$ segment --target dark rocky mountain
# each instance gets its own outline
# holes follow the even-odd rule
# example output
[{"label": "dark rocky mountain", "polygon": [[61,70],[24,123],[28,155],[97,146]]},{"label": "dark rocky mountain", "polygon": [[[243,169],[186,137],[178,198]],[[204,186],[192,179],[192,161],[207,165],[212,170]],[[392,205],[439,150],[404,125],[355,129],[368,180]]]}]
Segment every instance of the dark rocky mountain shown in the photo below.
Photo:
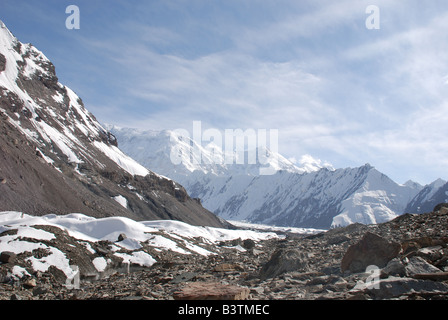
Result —
[{"label": "dark rocky mountain", "polygon": [[118,147],[116,138],[102,126],[85,107],[81,99],[69,88],[59,82],[55,72],[55,67],[45,55],[30,44],[21,44],[0,20],[0,205],[0,211],[19,211],[34,215],[41,215],[50,213],[65,214],[76,212],[96,217],[123,216],[138,220],[167,219],[180,220],[194,225],[225,226],[225,222],[207,210],[196,200],[191,198],[183,187],[174,181],[147,170],[122,152]]}]

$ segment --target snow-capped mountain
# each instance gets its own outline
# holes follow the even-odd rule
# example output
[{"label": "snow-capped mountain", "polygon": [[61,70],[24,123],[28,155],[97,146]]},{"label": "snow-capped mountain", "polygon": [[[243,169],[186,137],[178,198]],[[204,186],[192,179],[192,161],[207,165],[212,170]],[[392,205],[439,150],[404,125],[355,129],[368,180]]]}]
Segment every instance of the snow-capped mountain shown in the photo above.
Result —
[{"label": "snow-capped mountain", "polygon": [[[158,172],[184,184],[189,182],[191,174],[211,175],[221,177],[240,175],[256,176],[260,175],[260,168],[272,167],[274,172],[283,171],[300,174],[319,170],[323,168],[334,170],[331,164],[315,159],[308,155],[303,156],[299,161],[300,167],[278,153],[273,153],[269,149],[257,150],[253,153],[268,153],[267,160],[263,165],[258,161],[252,165],[244,161],[238,165],[236,160],[232,164],[226,163],[226,155],[220,147],[212,143],[204,145],[197,142],[174,131],[166,130],[162,131],[142,130],[131,128],[123,128],[111,125],[104,126],[117,137],[126,153],[136,159],[147,168],[157,168]],[[177,161],[172,161],[173,152],[181,156]],[[234,154],[235,159],[239,154]],[[245,157],[247,161],[247,149]]]},{"label": "snow-capped mountain", "polygon": [[406,212],[419,213],[423,213],[432,211],[435,205],[441,203],[448,203],[448,185],[447,181],[441,179],[437,179],[437,180],[425,186],[408,204],[405,210]]},{"label": "snow-capped mountain", "polygon": [[0,210],[13,210],[35,215],[52,213],[65,214],[76,212],[98,217],[113,216],[123,216],[138,220],[165,219],[175,219],[190,223],[222,227],[224,222],[200,205],[198,201],[190,198],[184,188],[176,182],[150,171],[122,152],[118,147],[116,138],[99,123],[91,113],[86,110],[81,99],[69,88],[58,82],[54,66],[44,54],[30,44],[23,44],[0,22],[0,206]]},{"label": "snow-capped mountain", "polygon": [[[191,196],[200,199],[205,207],[225,219],[247,221],[273,225],[297,227],[328,228],[357,222],[368,224],[385,222],[405,212],[409,205],[424,188],[420,184],[410,181],[401,186],[368,164],[357,168],[334,169],[329,163],[307,156],[302,157],[297,165],[281,156],[277,156],[277,173],[270,175],[257,174],[260,165],[225,165],[217,164],[210,160],[214,156],[221,157],[222,151],[206,147],[188,138],[175,136],[172,131],[147,131],[109,126],[110,131],[114,133],[124,151],[140,162],[144,166],[176,180],[184,186]],[[184,150],[183,154],[188,158],[176,165],[169,157],[173,149]],[[189,148],[193,145],[201,151],[203,161],[189,161]]]}]

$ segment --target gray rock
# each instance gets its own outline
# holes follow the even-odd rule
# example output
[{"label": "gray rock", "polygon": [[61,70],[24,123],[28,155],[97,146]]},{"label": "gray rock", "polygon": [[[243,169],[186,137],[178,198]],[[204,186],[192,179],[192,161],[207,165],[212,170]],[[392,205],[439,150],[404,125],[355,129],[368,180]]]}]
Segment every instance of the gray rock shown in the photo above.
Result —
[{"label": "gray rock", "polygon": [[419,280],[410,278],[392,277],[380,280],[378,288],[371,288],[365,283],[359,283],[355,288],[351,290],[352,293],[359,292],[368,293],[373,299],[388,299],[397,298],[404,295],[419,293],[423,293],[428,294],[428,293],[447,292],[448,288],[448,285],[444,283],[427,280]]},{"label": "gray rock", "polygon": [[385,267],[387,263],[398,255],[401,249],[401,245],[396,242],[390,241],[376,234],[369,232],[367,232],[359,242],[349,247],[344,256],[341,263],[341,271],[344,272],[348,270],[355,273],[358,272],[362,272],[370,265],[375,265],[380,268]]},{"label": "gray rock", "polygon": [[251,239],[245,239],[242,243],[242,247],[248,250],[253,249],[255,246],[255,241]]},{"label": "gray rock", "polygon": [[405,266],[400,259],[396,258],[394,258],[382,269],[382,273],[389,276],[399,276],[403,277],[406,275],[406,271]]},{"label": "gray rock", "polygon": [[425,273],[431,273],[442,272],[441,270],[429,263],[425,260],[422,258],[418,256],[414,256],[409,259],[405,266],[406,273],[408,276],[412,276],[416,274]]},{"label": "gray rock", "polygon": [[309,271],[308,261],[309,255],[296,249],[292,249],[280,248],[275,251],[268,262],[263,266],[260,272],[260,279],[264,280],[269,278],[273,278],[277,276],[286,272],[293,271],[300,271],[302,272]]},{"label": "gray rock", "polygon": [[416,253],[416,255],[421,257],[429,261],[436,261],[442,258],[443,253],[442,248],[443,247],[439,245],[439,246],[428,247],[419,249]]}]

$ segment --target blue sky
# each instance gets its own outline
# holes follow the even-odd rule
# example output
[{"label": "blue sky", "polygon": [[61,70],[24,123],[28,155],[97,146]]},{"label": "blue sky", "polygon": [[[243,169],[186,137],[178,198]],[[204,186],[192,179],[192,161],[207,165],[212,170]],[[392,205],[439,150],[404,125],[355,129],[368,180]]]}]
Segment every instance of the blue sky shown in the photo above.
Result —
[{"label": "blue sky", "polygon": [[[36,1],[2,0],[0,18],[20,41],[32,43],[54,63],[60,82],[68,86],[80,95],[88,109],[103,123],[157,130],[182,128],[191,131],[193,121],[200,120],[204,128],[233,129],[279,129],[279,152],[288,157],[298,159],[305,154],[330,162],[337,168],[360,166],[369,163],[399,183],[412,179],[426,184],[438,178],[448,178],[448,2],[441,0],[428,1],[406,0],[277,1],[265,0],[102,1],[50,0]],[[70,30],[65,27],[66,7],[73,4],[80,8],[80,30]],[[375,4],[380,10],[380,30],[366,29],[366,7]]]}]

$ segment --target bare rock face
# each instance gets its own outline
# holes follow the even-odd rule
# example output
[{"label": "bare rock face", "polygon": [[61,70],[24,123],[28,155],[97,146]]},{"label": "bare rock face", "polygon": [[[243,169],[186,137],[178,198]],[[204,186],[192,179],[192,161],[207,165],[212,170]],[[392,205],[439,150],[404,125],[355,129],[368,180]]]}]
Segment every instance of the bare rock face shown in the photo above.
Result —
[{"label": "bare rock face", "polygon": [[378,266],[380,268],[385,267],[388,262],[397,256],[401,249],[401,245],[400,244],[386,239],[371,232],[367,232],[359,242],[349,247],[341,262],[341,271],[344,272],[348,270],[352,272],[361,272],[365,270],[367,266],[372,265]]},{"label": "bare rock face", "polygon": [[5,69],[6,63],[6,59],[4,55],[2,54],[0,54],[0,72],[3,72]]}]

